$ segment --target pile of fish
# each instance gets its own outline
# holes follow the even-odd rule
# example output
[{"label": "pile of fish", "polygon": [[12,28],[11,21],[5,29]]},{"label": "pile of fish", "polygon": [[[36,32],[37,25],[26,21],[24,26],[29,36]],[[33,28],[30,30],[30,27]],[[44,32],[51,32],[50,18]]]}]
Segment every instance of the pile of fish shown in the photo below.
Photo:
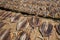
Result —
[{"label": "pile of fish", "polygon": [[57,20],[56,22],[56,20],[44,18],[35,16],[27,15],[23,15],[20,13],[11,12],[11,11],[0,10],[0,40],[59,40],[60,38],[60,21]]},{"label": "pile of fish", "polygon": [[33,14],[45,17],[49,17],[56,18],[60,18],[60,0],[0,0],[0,7],[6,8],[12,10],[14,10],[20,12],[26,12],[28,14]]}]

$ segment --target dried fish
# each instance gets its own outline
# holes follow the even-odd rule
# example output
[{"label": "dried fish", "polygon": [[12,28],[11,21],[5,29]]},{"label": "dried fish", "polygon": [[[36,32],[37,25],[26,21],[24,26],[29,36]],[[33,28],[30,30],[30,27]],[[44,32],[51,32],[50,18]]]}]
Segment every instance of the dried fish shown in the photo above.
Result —
[{"label": "dried fish", "polygon": [[20,38],[20,40],[25,40],[26,38],[26,34],[23,34]]},{"label": "dried fish", "polygon": [[45,33],[48,37],[51,33],[53,28],[53,25],[49,23],[48,26],[48,28],[46,32]]},{"label": "dried fish", "polygon": [[32,17],[29,22],[30,26],[33,28],[40,25],[38,25],[39,21],[39,18],[35,17]]},{"label": "dried fish", "polygon": [[3,17],[8,13],[6,12],[2,15],[1,16]]},{"label": "dried fish", "polygon": [[18,40],[30,40],[30,37],[24,32],[23,31],[20,35],[20,36]]},{"label": "dried fish", "polygon": [[39,26],[39,19],[40,18],[36,17],[35,16],[34,21],[35,26]]},{"label": "dried fish", "polygon": [[1,22],[0,23],[0,29],[3,25],[4,26],[5,23]]},{"label": "dried fish", "polygon": [[0,40],[5,40],[6,37],[7,39],[8,34],[9,36],[10,30],[11,29],[7,29],[2,35],[0,38]]},{"label": "dried fish", "polygon": [[33,17],[32,17],[29,22],[29,25],[34,29]]},{"label": "dried fish", "polygon": [[42,22],[42,25],[40,29],[40,33],[41,32],[43,36],[45,36],[49,37],[50,33],[51,34],[53,27],[53,25],[49,23],[48,22],[48,27],[45,21],[43,24]]},{"label": "dried fish", "polygon": [[19,30],[24,27],[25,27],[25,26],[27,22],[27,18],[23,19],[20,23],[20,21],[18,21],[17,28],[15,29]]},{"label": "dried fish", "polygon": [[12,13],[8,13],[2,18],[4,21],[5,18],[11,14]]},{"label": "dried fish", "polygon": [[60,36],[60,23],[58,26],[57,24],[56,31]]},{"label": "dried fish", "polygon": [[43,22],[41,26],[41,28],[39,28],[39,30],[42,36],[44,36],[44,29],[47,24],[45,23],[47,22]]},{"label": "dried fish", "polygon": [[11,22],[16,22],[16,20],[18,20],[20,16],[20,14],[17,15],[17,13],[15,16],[11,17]]}]

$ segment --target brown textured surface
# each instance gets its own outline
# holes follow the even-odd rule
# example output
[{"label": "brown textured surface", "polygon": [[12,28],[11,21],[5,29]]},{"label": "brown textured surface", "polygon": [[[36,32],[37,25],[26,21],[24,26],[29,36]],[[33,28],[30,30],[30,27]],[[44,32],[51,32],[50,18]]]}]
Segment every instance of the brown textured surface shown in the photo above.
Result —
[{"label": "brown textured surface", "polygon": [[[42,34],[40,33],[40,31],[39,31],[42,26],[41,26],[45,22],[45,25],[48,25],[50,23],[51,25],[53,25],[52,29],[53,28],[51,34],[49,35],[49,40],[58,40],[59,37],[59,35],[57,34],[56,29],[54,28],[59,27],[57,25],[59,25],[60,23],[53,20],[52,19],[46,19],[46,18],[36,17],[36,16],[27,16],[27,15],[25,15],[23,16],[22,14],[19,13],[11,12],[11,11],[0,10],[0,13],[1,15],[0,15],[0,21],[6,24],[4,26],[2,26],[2,28],[0,28],[1,30],[0,30],[0,39],[5,32],[6,31],[10,29],[10,32],[6,33],[6,36],[4,37],[5,39],[4,40],[6,39],[6,40],[23,40],[24,37],[24,40],[25,40],[25,38],[26,38],[26,40],[48,40],[48,37],[47,36],[44,36],[42,37]],[[11,21],[12,19],[11,18],[14,18],[17,17],[17,15],[21,15],[18,17],[18,20],[17,19],[15,19],[13,21]],[[11,14],[5,17],[3,16],[4,14],[7,15],[9,13]],[[42,32],[43,34],[46,35]],[[37,21],[37,19],[39,20]],[[25,22],[24,20],[26,20]],[[9,35],[7,35],[7,34],[9,34]],[[8,38],[6,36],[8,36]],[[48,26],[45,26],[48,27]],[[12,15],[10,16],[10,15]],[[3,18],[5,18],[3,19]],[[6,30],[4,31],[4,30]],[[26,37],[26,36],[28,36]],[[2,14],[1,13],[2,13]],[[33,19],[32,19],[33,18]],[[23,22],[24,21],[24,22]],[[19,25],[18,24],[19,24]],[[6,38],[5,37],[6,37]],[[20,39],[19,39],[20,38]]]},{"label": "brown textured surface", "polygon": [[59,18],[60,18],[60,0],[0,0],[0,7],[3,7],[9,9],[16,10],[20,12],[25,12],[29,14],[34,14],[46,17]]}]

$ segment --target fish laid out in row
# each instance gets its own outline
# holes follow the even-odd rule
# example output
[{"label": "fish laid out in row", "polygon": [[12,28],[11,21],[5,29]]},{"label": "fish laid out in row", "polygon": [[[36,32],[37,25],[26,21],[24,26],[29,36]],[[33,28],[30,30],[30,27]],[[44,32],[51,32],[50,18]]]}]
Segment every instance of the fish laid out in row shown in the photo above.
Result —
[{"label": "fish laid out in row", "polygon": [[34,14],[39,15],[45,17],[60,18],[60,0],[56,1],[58,0],[0,0],[0,8],[1,6],[4,10],[4,7],[6,9],[15,10],[20,12],[24,12],[30,14]]},{"label": "fish laid out in row", "polygon": [[[36,40],[32,38],[35,37],[36,38],[37,35],[40,36],[40,35],[36,34],[36,32],[33,34],[33,31],[37,31],[35,30],[37,28],[38,30],[37,32],[39,32],[39,34],[41,34],[42,35],[42,38],[44,40],[44,37],[49,37],[53,35],[54,36],[53,33],[54,31],[56,32],[54,34],[56,34],[56,37],[58,37],[60,39],[59,36],[60,36],[60,21],[59,22],[57,22],[58,20],[56,21],[51,19],[46,19],[47,18],[37,17],[37,16],[27,16],[27,15],[22,15],[20,13],[10,12],[9,11],[5,11],[4,10],[2,11],[2,10],[0,10],[0,18],[4,18],[4,20],[2,20],[2,22],[0,22],[0,27],[4,26],[4,23],[5,25],[8,25],[6,22],[4,22],[5,19],[9,19],[10,21],[9,22],[7,21],[10,24],[10,26],[8,26],[10,28],[11,27],[11,29],[8,29],[7,27],[5,27],[6,28],[6,30],[2,30],[4,27],[0,31],[0,38],[1,40],[5,40],[6,39],[6,40],[9,40],[9,39],[11,40],[13,40],[13,39],[10,39],[10,36],[13,36],[14,34],[12,35],[10,33],[13,33],[12,30],[14,30],[14,28],[13,27],[15,27],[15,26],[12,26],[12,24],[16,23],[16,27],[14,32],[15,32],[15,39],[14,40]],[[19,34],[19,35],[17,35],[19,31],[20,32],[20,31],[25,31]],[[8,15],[11,15],[11,16],[8,16]],[[8,36],[9,38],[7,39]],[[9,36],[9,34],[11,35]],[[13,37],[11,37],[11,38],[13,38]],[[4,13],[2,14],[2,13]],[[3,15],[5,15],[3,16]],[[54,29],[56,29],[54,30]],[[34,36],[32,37],[32,36]],[[51,38],[51,39],[53,39]],[[1,20],[1,19],[0,19]],[[6,23],[6,24],[5,23]],[[10,31],[11,30],[11,31]],[[35,35],[34,35],[35,34]]]},{"label": "fish laid out in row", "polygon": [[[15,22],[17,18],[17,21],[21,15],[21,13],[17,13],[17,14],[15,12],[11,12],[11,11],[0,10],[0,18],[1,20],[5,20],[6,18],[10,18],[12,23],[14,21]],[[15,20],[15,21],[14,20]]]},{"label": "fish laid out in row", "polygon": [[25,32],[24,31],[20,33],[19,32],[19,36],[18,34],[15,40],[30,40],[30,36]]},{"label": "fish laid out in row", "polygon": [[[51,35],[51,33],[54,27],[55,28],[56,28],[58,34],[60,34],[60,28],[59,30],[60,25],[59,27],[60,23],[57,22],[49,19],[46,20],[46,19],[35,17],[26,17],[28,18],[24,17],[25,18],[21,17],[24,19],[20,19],[18,22],[16,28],[17,26],[17,31],[21,30],[22,29],[23,30],[27,23],[29,23],[30,27],[33,29],[37,27],[38,27],[38,29],[42,34],[42,36],[46,36],[46,37]],[[38,21],[37,22],[37,20],[38,20]],[[48,21],[47,22],[47,20],[48,20]]]}]

